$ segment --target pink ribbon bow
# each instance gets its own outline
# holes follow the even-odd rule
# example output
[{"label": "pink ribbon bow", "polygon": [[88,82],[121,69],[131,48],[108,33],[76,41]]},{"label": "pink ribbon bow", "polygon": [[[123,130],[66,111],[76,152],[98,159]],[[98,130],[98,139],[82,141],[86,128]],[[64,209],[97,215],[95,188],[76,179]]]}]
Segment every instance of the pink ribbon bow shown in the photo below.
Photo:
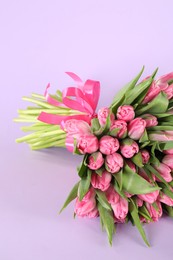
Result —
[{"label": "pink ribbon bow", "polygon": [[82,120],[86,122],[90,123],[91,119],[94,117],[96,108],[99,100],[100,92],[100,83],[97,81],[91,80],[87,80],[84,84],[82,81],[77,75],[71,72],[66,72],[75,82],[77,85],[77,87],[69,87],[62,91],[62,102],[59,102],[48,94],[48,89],[51,85],[49,83],[48,85],[45,92],[45,96],[48,103],[55,106],[60,107],[64,107],[79,111],[84,113],[86,114],[81,115],[65,116],[53,114],[50,114],[42,111],[38,117],[38,120],[49,124],[61,124],[62,121],[65,121],[71,119],[75,119]]}]

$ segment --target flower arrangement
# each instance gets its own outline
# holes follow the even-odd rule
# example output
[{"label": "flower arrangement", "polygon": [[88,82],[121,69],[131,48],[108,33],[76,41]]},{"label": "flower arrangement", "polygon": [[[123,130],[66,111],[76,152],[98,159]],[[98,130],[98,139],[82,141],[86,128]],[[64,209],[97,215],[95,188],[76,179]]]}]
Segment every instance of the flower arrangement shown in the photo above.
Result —
[{"label": "flower arrangement", "polygon": [[130,221],[137,227],[145,243],[149,246],[143,227],[143,223],[157,222],[164,212],[173,218],[173,179],[172,175],[173,169],[173,72],[156,79],[157,70],[150,76],[138,83],[144,69],[143,67],[139,74],[122,89],[115,97],[110,107],[104,107],[95,112],[100,94],[100,85],[98,81],[88,80],[84,83],[78,76],[70,72],[66,73],[75,81],[76,87],[69,87],[62,92],[58,90],[55,95],[48,94],[48,85],[44,95],[32,94],[31,98],[24,97],[24,99],[37,105],[29,107],[25,110],[19,110],[19,117],[14,121],[23,122],[32,122],[32,125],[22,127],[22,131],[33,131],[29,135],[19,138],[16,142],[27,142],[33,150],[56,146],[65,147],[75,154],[83,155],[82,163],[78,168],[79,182],[75,184],[68,196],[60,212],[72,201],[75,200],[74,215],[91,218],[100,217],[102,227],[106,230],[110,244],[112,244],[112,238],[118,223],[126,223]]}]

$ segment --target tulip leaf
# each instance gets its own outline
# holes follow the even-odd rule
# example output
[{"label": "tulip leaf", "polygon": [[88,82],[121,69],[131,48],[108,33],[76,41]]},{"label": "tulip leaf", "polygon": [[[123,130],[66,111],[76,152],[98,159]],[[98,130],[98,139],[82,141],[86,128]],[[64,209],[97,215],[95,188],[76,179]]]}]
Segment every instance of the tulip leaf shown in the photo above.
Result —
[{"label": "tulip leaf", "polygon": [[173,148],[173,141],[168,141],[166,142],[160,142],[156,144],[156,149],[160,150],[161,151],[171,149]]},{"label": "tulip leaf", "polygon": [[74,187],[73,187],[66,200],[64,204],[59,213],[59,214],[71,203],[69,202],[73,201],[77,196],[78,191],[79,183],[80,182],[76,183]]},{"label": "tulip leaf", "polygon": [[[125,195],[123,191],[122,190],[121,191],[118,183],[115,179],[114,186],[114,188],[117,193],[123,198],[127,200],[129,199],[125,196]],[[115,177],[115,176],[114,175],[114,177]]]},{"label": "tulip leaf", "polygon": [[144,166],[142,160],[142,156],[141,152],[138,152],[136,155],[131,158],[132,162],[137,166],[141,168],[142,167]]},{"label": "tulip leaf", "polygon": [[111,208],[110,204],[109,204],[107,199],[105,193],[96,189],[95,191],[96,191],[97,196],[97,200],[102,206],[104,208],[108,210],[111,210]]},{"label": "tulip leaf", "polygon": [[117,111],[118,107],[122,105],[123,103],[124,105],[125,99],[125,94],[132,89],[133,89],[141,76],[144,70],[144,65],[138,75],[123,87],[116,95],[114,99],[112,104],[111,105],[112,112],[115,114]]},{"label": "tulip leaf", "polygon": [[145,205],[141,206],[143,207],[138,208],[138,210],[139,214],[145,218],[146,219],[150,221],[153,221]]},{"label": "tulip leaf", "polygon": [[79,169],[78,172],[79,177],[81,177],[81,178],[87,174],[87,168],[88,170],[87,162],[86,162],[88,158],[88,154],[86,154],[83,158],[83,160]]},{"label": "tulip leaf", "polygon": [[146,244],[146,245],[150,247],[150,245],[148,241],[147,240],[145,232],[140,221],[139,214],[135,204],[133,200],[131,199],[130,198],[129,209],[130,213],[134,223],[141,235],[143,239]]},{"label": "tulip leaf", "polygon": [[89,169],[87,169],[87,175],[82,177],[80,181],[78,190],[79,194],[79,200],[81,201],[88,191],[90,186],[91,178],[91,170]]},{"label": "tulip leaf", "polygon": [[120,191],[122,190],[123,176],[122,170],[117,173],[113,174],[114,177],[118,183]]},{"label": "tulip leaf", "polygon": [[152,185],[139,175],[133,171],[131,169],[128,165],[125,165],[123,171],[123,190],[124,190],[132,194],[143,194],[150,193],[152,192],[161,189],[158,187],[152,186]]},{"label": "tulip leaf", "polygon": [[163,130],[167,131],[172,130],[173,132],[173,126],[168,125],[170,126],[166,125],[167,126],[161,125],[156,125],[158,126],[150,127],[150,129],[148,130],[153,131],[165,131]]},{"label": "tulip leaf", "polygon": [[160,93],[157,97],[155,97],[152,101],[147,104],[142,105],[141,108],[137,109],[136,108],[136,112],[135,110],[137,116],[138,116],[145,113],[153,114],[164,113],[167,111],[169,102],[167,97],[165,93],[161,92]]},{"label": "tulip leaf", "polygon": [[145,130],[143,134],[139,140],[139,143],[149,142],[147,141],[149,140],[148,135],[146,129]]},{"label": "tulip leaf", "polygon": [[98,130],[94,131],[94,135],[101,137],[102,136],[108,133],[109,130],[111,125],[111,115],[112,111],[111,111],[108,116],[106,120],[106,121],[105,125],[99,128]]},{"label": "tulip leaf", "polygon": [[[126,96],[127,94],[127,97],[125,101],[127,105],[133,104],[132,103],[136,98],[136,102],[142,103],[140,101],[140,99],[138,102],[139,97],[141,99],[143,99],[147,91],[153,80],[153,78],[151,77],[148,79],[143,81],[130,91],[126,92],[128,93],[124,95]],[[142,98],[139,96],[142,95]]]},{"label": "tulip leaf", "polygon": [[98,202],[98,207],[99,213],[101,220],[102,225],[104,226],[108,236],[108,239],[111,246],[112,244],[112,238],[115,231],[114,219],[113,216],[112,211],[106,209],[99,203]]},{"label": "tulip leaf", "polygon": [[102,175],[105,170],[105,169],[106,168],[102,167],[100,168],[96,170],[95,169],[95,173],[99,175],[99,176],[103,176]]},{"label": "tulip leaf", "polygon": [[91,121],[91,127],[93,134],[94,132],[99,130],[101,126],[100,125],[98,118],[93,118]]},{"label": "tulip leaf", "polygon": [[172,199],[173,199],[173,193],[170,188],[167,188],[165,184],[161,183],[159,183],[159,186],[162,188],[162,192]]},{"label": "tulip leaf", "polygon": [[164,204],[163,207],[166,212],[168,216],[173,217],[173,208],[169,206]]}]

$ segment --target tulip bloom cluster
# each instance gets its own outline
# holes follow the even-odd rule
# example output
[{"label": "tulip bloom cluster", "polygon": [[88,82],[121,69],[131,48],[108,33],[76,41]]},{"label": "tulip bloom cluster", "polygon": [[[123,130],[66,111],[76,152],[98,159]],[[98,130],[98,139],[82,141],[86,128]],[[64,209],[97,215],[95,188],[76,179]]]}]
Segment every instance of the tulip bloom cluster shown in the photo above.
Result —
[{"label": "tulip bloom cluster", "polygon": [[[83,155],[83,160],[78,170],[80,181],[75,185],[67,198],[61,211],[73,200],[75,199],[74,213],[79,217],[86,217],[91,218],[100,217],[102,225],[107,232],[110,244],[112,243],[112,237],[117,223],[126,223],[129,221],[136,225],[146,244],[149,245],[142,224],[159,221],[164,212],[173,218],[173,106],[173,72],[154,80],[157,70],[151,76],[146,78],[138,84],[137,83],[144,69],[130,82],[122,90],[115,98],[110,107],[104,107],[100,109],[95,114],[93,100],[97,100],[95,96],[90,97],[88,85],[93,82],[87,80],[82,89],[76,89],[70,88],[65,93],[75,93],[77,101],[71,100],[66,97],[63,97],[64,93],[58,98],[65,102],[61,108],[62,109],[70,103],[74,110],[74,102],[76,102],[78,109],[71,111],[72,116],[62,115],[59,116],[51,115],[49,123],[46,129],[46,136],[51,136],[51,140],[40,141],[43,131],[38,132],[31,144],[42,142],[42,148],[54,146],[64,146],[71,152],[75,154]],[[51,103],[51,107],[58,106],[57,101],[49,97],[46,103]],[[47,124],[49,120],[42,120],[45,115],[43,113],[37,119]],[[55,124],[58,129],[49,130],[51,124]],[[27,141],[31,138],[29,137],[19,139],[19,141]],[[59,140],[54,137],[55,133],[59,135]],[[33,126],[34,131],[39,125]],[[79,115],[75,112],[79,110]],[[95,87],[99,87],[96,83]],[[61,135],[61,142],[59,142]]]}]

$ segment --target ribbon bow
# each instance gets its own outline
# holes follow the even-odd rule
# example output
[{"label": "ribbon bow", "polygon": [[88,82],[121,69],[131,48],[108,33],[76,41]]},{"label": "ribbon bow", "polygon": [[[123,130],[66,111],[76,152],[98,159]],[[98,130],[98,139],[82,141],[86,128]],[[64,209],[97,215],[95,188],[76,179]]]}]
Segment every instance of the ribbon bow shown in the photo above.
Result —
[{"label": "ribbon bow", "polygon": [[38,120],[49,124],[61,124],[62,121],[65,121],[71,119],[75,119],[82,120],[86,122],[90,123],[91,119],[94,117],[96,108],[99,100],[100,92],[100,85],[99,81],[89,80],[87,80],[84,84],[83,82],[77,75],[71,72],[66,72],[75,82],[77,85],[77,87],[69,87],[62,91],[62,102],[59,102],[48,94],[48,89],[51,85],[49,83],[44,94],[48,103],[54,106],[68,108],[81,112],[85,114],[77,115],[66,116],[55,114],[50,114],[42,111],[38,117]]}]

